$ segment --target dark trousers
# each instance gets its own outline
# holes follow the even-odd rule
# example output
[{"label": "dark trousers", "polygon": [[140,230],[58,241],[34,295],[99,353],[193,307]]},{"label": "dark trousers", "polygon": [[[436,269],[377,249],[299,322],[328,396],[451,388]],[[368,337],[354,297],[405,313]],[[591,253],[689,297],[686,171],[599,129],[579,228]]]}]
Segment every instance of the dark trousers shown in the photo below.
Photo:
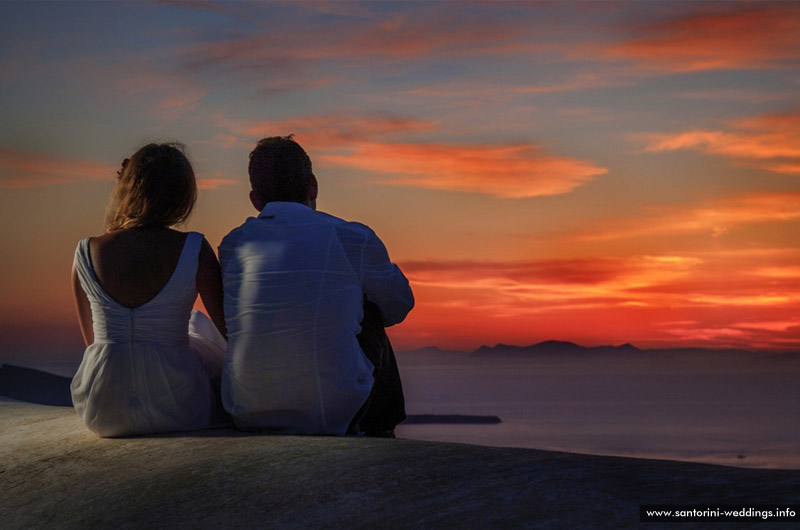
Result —
[{"label": "dark trousers", "polygon": [[356,433],[360,431],[368,435],[380,435],[392,430],[406,418],[403,390],[395,355],[382,322],[381,312],[377,305],[364,300],[364,319],[361,324],[362,330],[357,338],[362,349],[374,366],[374,385],[368,398],[351,423],[350,432]]}]

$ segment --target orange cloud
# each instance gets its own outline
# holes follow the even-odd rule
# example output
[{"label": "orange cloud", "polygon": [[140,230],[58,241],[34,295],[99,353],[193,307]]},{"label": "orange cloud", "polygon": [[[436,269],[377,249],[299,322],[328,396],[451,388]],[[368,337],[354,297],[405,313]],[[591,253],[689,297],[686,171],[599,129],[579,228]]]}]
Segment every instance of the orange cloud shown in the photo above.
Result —
[{"label": "orange cloud", "polygon": [[192,110],[196,108],[199,101],[208,91],[204,89],[196,89],[188,91],[182,91],[178,93],[171,94],[164,96],[158,104],[159,111],[173,111],[177,109],[188,109]]},{"label": "orange cloud", "polygon": [[256,36],[206,42],[188,49],[183,54],[184,61],[191,69],[222,68],[238,72],[279,70],[285,73],[300,73],[304,62],[330,59],[345,60],[381,59],[388,60],[419,57],[446,56],[450,54],[479,53],[484,47],[509,41],[521,34],[523,27],[519,24],[474,17],[463,17],[454,24],[452,17],[439,13],[418,11],[413,14],[394,14],[382,17],[374,16],[351,18],[346,21],[329,21],[324,24],[261,33]]},{"label": "orange cloud", "polygon": [[396,16],[380,21],[376,26],[371,24],[363,30],[339,40],[340,44],[332,49],[346,56],[361,55],[380,55],[388,57],[396,57],[429,56],[433,54],[445,54],[454,48],[481,49],[484,45],[507,41],[519,34],[519,27],[490,20],[462,20],[461,24],[443,24],[440,18]]},{"label": "orange cloud", "polygon": [[58,158],[42,153],[21,152],[7,147],[0,147],[0,188],[13,189],[36,187],[57,184],[76,182],[84,180],[113,180],[118,167],[87,160],[78,160]]},{"label": "orange cloud", "polygon": [[762,168],[773,172],[787,174],[793,174],[800,175],[800,162],[796,162],[794,163],[787,163],[769,164],[765,164],[761,165]]},{"label": "orange cloud", "polygon": [[692,130],[675,134],[651,134],[644,137],[649,141],[645,151],[653,152],[672,151],[684,149],[692,149],[742,160],[747,160],[766,170],[791,174],[800,173],[800,111],[791,113],[775,113],[736,121],[732,125],[733,131],[709,130]]},{"label": "orange cloud", "polygon": [[509,302],[523,312],[540,311],[545,307],[566,307],[575,304],[585,307],[604,304],[637,303],[647,305],[649,301],[640,296],[644,288],[665,285],[685,277],[702,265],[702,259],[683,256],[641,256],[629,258],[564,259],[517,262],[408,262],[403,264],[403,270],[415,285],[460,291],[484,292],[491,305]]},{"label": "orange cloud", "polygon": [[137,60],[114,66],[108,68],[107,76],[116,80],[112,85],[114,90],[133,100],[140,98],[145,99],[148,107],[152,109],[148,112],[162,119],[174,119],[188,112],[195,110],[208,92],[207,87],[175,72],[159,70],[147,61]]},{"label": "orange cloud", "polygon": [[683,343],[687,346],[718,348],[738,348],[756,350],[796,350],[800,345],[800,325],[796,321],[786,320],[787,321],[719,322],[691,322],[675,326],[669,325],[661,326],[662,340],[668,344]]},{"label": "orange cloud", "polygon": [[607,173],[606,169],[575,159],[550,155],[537,146],[529,144],[509,145],[457,145],[426,143],[379,143],[363,142],[353,146],[349,154],[339,155],[323,155],[322,159],[329,163],[392,175],[396,175],[383,182],[388,184],[433,189],[481,193],[506,198],[518,198],[560,194],[568,192],[602,174]]},{"label": "orange cloud", "polygon": [[778,304],[784,304],[791,303],[796,304],[798,300],[798,296],[774,295],[736,296],[726,295],[705,295],[701,294],[690,298],[691,302],[717,307],[724,305],[749,306],[766,306],[773,307]]},{"label": "orange cloud", "polygon": [[634,27],[633,31],[640,35],[624,42],[602,48],[602,52],[610,57],[635,60],[642,68],[675,72],[737,68],[763,68],[784,66],[800,58],[800,8],[794,4],[786,2],[761,5],[754,3],[743,5],[722,4],[709,8],[703,5],[697,13],[665,21],[659,21]]},{"label": "orange cloud", "polygon": [[800,327],[800,320],[796,319],[789,319],[791,320],[779,321],[765,321],[743,322],[734,323],[733,326],[738,328],[758,330],[775,331],[783,332],[788,331],[791,329]]},{"label": "orange cloud", "polygon": [[[18,189],[77,182],[84,180],[102,180],[111,182],[117,173],[118,167],[92,161],[57,158],[47,154],[37,153],[20,152],[4,147],[0,147],[0,189]],[[197,184],[199,189],[216,189],[224,186],[235,185],[238,181],[223,176],[218,172],[209,177],[197,176]]]},{"label": "orange cloud", "polygon": [[577,91],[608,87],[626,86],[633,84],[632,80],[610,72],[602,73],[588,73],[582,72],[562,80],[555,81],[548,83],[526,84],[512,83],[499,83],[495,80],[485,80],[449,82],[443,82],[404,91],[402,94],[427,98],[433,97],[450,100],[455,99],[467,99],[490,98],[510,98],[530,95]]},{"label": "orange cloud", "polygon": [[757,273],[769,278],[769,277],[776,278],[791,278],[800,279],[800,266],[787,266],[773,265],[758,270]]},{"label": "orange cloud", "polygon": [[391,137],[404,133],[428,132],[435,128],[437,122],[403,117],[387,114],[357,115],[330,114],[326,115],[304,116],[283,120],[267,121],[241,121],[229,119],[221,115],[216,116],[218,124],[230,132],[223,138],[228,145],[232,145],[241,140],[250,145],[257,139],[267,136],[294,134],[307,147],[320,150],[340,148],[350,143]]},{"label": "orange cloud", "polygon": [[219,188],[237,184],[237,181],[232,179],[222,178],[197,178],[197,185],[198,189],[204,190],[217,189]]},{"label": "orange cloud", "polygon": [[426,132],[435,128],[434,122],[388,116],[356,116],[329,115],[305,117],[275,122],[236,122],[220,117],[219,122],[233,133],[219,140],[232,146],[236,137],[247,137],[248,146],[257,137],[295,132],[298,139],[313,150],[322,152],[313,158],[325,164],[356,168],[389,176],[379,183],[431,189],[481,193],[506,198],[520,198],[566,193],[606,172],[605,168],[573,158],[553,155],[534,144],[464,145],[393,141],[401,133]]},{"label": "orange cloud", "polygon": [[[557,29],[561,22],[550,6],[540,7],[518,17],[499,17],[480,13],[482,7],[476,6],[475,14],[422,5],[385,15],[360,5],[345,4],[345,12],[355,7],[358,12],[301,27],[290,24],[277,25],[256,34],[208,41],[207,35],[178,52],[178,61],[190,72],[211,70],[236,75],[270,93],[315,88],[349,80],[366,64],[372,69],[395,69],[399,63],[467,58],[512,58],[525,61],[534,56],[545,57],[548,63],[581,65],[581,72],[566,78],[528,84],[502,82],[502,91],[513,96],[579,90],[628,84],[651,73],[695,71],[728,68],[759,68],[792,65],[800,56],[800,9],[790,3],[762,5],[712,5],[690,6],[691,14],[645,24],[637,22],[618,29],[611,38],[598,33],[591,6],[572,10],[577,29],[585,25],[586,31],[577,30],[569,41]],[[445,85],[411,90],[412,95],[474,97],[469,86]],[[265,16],[265,11],[255,6],[249,17],[239,8],[236,15],[256,19]],[[587,74],[583,64],[600,59],[604,66]],[[316,2],[300,9],[326,10]],[[626,32],[631,38],[619,39],[619,33]]]},{"label": "orange cloud", "polygon": [[719,236],[733,227],[745,224],[772,221],[787,221],[800,218],[800,192],[770,193],[760,193],[755,192],[735,197],[711,200],[703,204],[689,208],[681,207],[648,217],[629,218],[606,222],[604,226],[572,235],[579,239],[596,241],[659,234],[706,233],[713,236]]}]

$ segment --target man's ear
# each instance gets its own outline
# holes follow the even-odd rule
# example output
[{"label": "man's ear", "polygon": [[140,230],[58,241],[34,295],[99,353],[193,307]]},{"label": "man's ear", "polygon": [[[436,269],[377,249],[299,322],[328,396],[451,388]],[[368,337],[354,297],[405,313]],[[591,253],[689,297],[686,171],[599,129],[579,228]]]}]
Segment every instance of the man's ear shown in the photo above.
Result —
[{"label": "man's ear", "polygon": [[315,203],[318,195],[318,183],[315,176],[312,173],[310,180],[309,190],[308,194],[309,202]]},{"label": "man's ear", "polygon": [[249,196],[251,202],[255,209],[260,212],[266,206],[266,202],[259,196],[255,190],[251,190]]}]

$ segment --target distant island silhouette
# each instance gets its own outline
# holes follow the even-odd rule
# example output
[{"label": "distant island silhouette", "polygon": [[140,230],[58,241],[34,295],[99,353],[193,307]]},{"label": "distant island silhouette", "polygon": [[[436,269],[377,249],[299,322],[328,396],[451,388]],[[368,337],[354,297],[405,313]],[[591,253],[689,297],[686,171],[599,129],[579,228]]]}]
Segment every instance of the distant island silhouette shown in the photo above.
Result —
[{"label": "distant island silhouette", "polygon": [[527,346],[519,346],[502,344],[498,344],[494,346],[481,346],[470,354],[476,356],[501,354],[508,355],[565,355],[588,354],[639,354],[644,351],[628,343],[618,346],[603,346],[587,347],[566,341],[550,340]]},{"label": "distant island silhouette", "polygon": [[[446,350],[435,346],[397,352],[401,357],[405,354],[418,354],[463,355],[464,359],[484,359],[509,357],[522,358],[593,358],[605,356],[613,357],[644,358],[652,356],[701,359],[707,357],[723,355],[729,358],[767,358],[775,360],[800,359],[800,352],[767,352],[730,348],[726,349],[696,348],[689,347],[681,348],[641,349],[629,343],[618,345],[584,346],[568,341],[548,340],[527,346],[521,346],[499,343],[493,346],[484,345],[470,352]],[[71,407],[70,378],[57,375],[41,370],[8,364],[0,364],[0,395],[22,401],[47,405]],[[495,416],[482,417],[453,414],[447,415],[411,415],[406,422],[410,424],[435,423],[455,424],[460,423],[497,423],[501,420]]]},{"label": "distant island silhouette", "polygon": [[471,351],[464,351],[448,350],[435,346],[431,346],[398,352],[402,353],[462,354],[468,357],[514,356],[519,357],[542,357],[551,356],[578,357],[583,356],[590,357],[606,355],[613,356],[623,356],[644,357],[649,355],[672,356],[690,355],[709,356],[716,355],[741,356],[763,356],[783,359],[800,358],[800,351],[763,351],[729,348],[676,347],[672,348],[659,348],[641,349],[630,343],[625,343],[618,346],[609,345],[589,346],[584,346],[568,341],[549,340],[524,346],[499,343],[493,346],[483,345]]}]

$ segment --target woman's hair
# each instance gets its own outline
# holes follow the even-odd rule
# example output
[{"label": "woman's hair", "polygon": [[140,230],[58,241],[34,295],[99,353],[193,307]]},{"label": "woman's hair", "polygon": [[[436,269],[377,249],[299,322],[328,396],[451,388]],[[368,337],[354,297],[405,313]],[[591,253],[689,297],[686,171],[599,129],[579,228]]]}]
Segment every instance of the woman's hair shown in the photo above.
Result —
[{"label": "woman's hair", "polygon": [[191,164],[184,153],[184,145],[177,143],[167,143],[159,144],[151,143],[139,149],[124,163],[109,202],[106,214],[106,232],[122,229],[164,226],[168,227],[185,221],[189,216],[195,204],[197,192],[195,177]]}]

